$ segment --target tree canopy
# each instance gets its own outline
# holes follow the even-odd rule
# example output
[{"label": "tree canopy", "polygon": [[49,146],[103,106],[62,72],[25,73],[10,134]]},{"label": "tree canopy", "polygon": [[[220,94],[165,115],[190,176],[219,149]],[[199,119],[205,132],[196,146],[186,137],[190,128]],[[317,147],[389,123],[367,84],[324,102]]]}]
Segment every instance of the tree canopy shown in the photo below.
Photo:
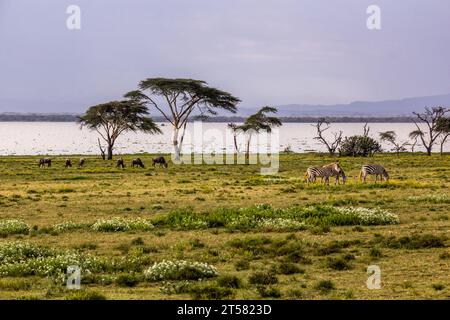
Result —
[{"label": "tree canopy", "polygon": [[153,134],[162,132],[151,118],[146,116],[149,114],[147,107],[137,101],[128,99],[120,101],[112,101],[93,106],[88,109],[84,115],[80,116],[78,120],[82,127],[86,127],[97,132],[108,145],[108,159],[112,159],[112,153],[115,142],[119,135],[126,131],[141,131]]}]

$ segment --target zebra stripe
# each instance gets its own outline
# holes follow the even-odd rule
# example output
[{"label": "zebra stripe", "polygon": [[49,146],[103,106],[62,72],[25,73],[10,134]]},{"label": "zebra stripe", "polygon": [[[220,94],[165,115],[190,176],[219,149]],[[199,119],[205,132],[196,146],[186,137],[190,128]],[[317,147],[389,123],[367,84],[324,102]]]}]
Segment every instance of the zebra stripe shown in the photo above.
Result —
[{"label": "zebra stripe", "polygon": [[361,169],[359,177],[361,181],[361,177],[365,183],[367,175],[375,175],[375,183],[377,180],[379,175],[381,180],[382,178],[386,181],[388,181],[389,177],[389,176],[386,170],[382,165],[374,164],[365,164],[367,165],[363,165]]}]

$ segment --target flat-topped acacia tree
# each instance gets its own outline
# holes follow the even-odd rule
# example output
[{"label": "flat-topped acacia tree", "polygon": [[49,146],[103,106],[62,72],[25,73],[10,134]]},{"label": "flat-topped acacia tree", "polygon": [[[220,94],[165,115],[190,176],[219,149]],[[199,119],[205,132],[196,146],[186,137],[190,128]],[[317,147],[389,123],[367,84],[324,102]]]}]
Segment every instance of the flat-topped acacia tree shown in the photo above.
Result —
[{"label": "flat-topped acacia tree", "polygon": [[113,101],[93,106],[88,109],[84,115],[80,116],[78,120],[82,127],[86,126],[90,129],[96,131],[107,144],[107,159],[111,160],[113,156],[113,150],[116,140],[123,132],[130,131],[141,131],[152,134],[161,133],[160,129],[151,118],[147,116],[149,113],[147,107],[135,100],[128,99],[120,101]]},{"label": "flat-topped acacia tree", "polygon": [[149,78],[139,83],[139,90],[128,92],[125,97],[135,101],[149,105],[159,111],[166,120],[171,123],[173,129],[172,142],[174,151],[172,160],[177,161],[180,159],[180,155],[187,122],[193,115],[195,109],[200,113],[195,116],[201,116],[204,118],[210,115],[216,115],[219,109],[225,110],[234,113],[237,111],[236,105],[241,101],[229,93],[215,88],[209,87],[206,82],[201,80],[185,79]]}]

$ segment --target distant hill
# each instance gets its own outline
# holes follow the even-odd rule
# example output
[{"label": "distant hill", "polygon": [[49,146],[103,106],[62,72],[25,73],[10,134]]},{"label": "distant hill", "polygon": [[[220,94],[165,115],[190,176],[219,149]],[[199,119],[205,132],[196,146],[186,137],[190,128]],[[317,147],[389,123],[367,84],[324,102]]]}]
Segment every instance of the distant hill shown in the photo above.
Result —
[{"label": "distant hill", "polygon": [[[378,117],[393,116],[411,116],[412,112],[417,111],[422,111],[425,106],[437,106],[450,107],[450,94],[440,95],[423,97],[409,98],[398,100],[390,100],[374,102],[362,101],[358,101],[347,104],[325,105],[294,104],[277,106],[279,111],[277,116],[288,117],[311,116],[365,116],[363,117],[372,116]],[[238,115],[246,116],[256,111],[256,108],[241,108]]]}]

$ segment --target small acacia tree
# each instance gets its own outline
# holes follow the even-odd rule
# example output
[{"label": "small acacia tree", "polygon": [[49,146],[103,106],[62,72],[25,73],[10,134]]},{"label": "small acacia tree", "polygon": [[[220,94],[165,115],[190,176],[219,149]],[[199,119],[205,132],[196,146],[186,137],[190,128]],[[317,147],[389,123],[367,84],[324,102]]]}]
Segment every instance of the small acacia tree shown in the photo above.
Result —
[{"label": "small acacia tree", "polygon": [[418,129],[409,133],[409,137],[413,142],[411,144],[411,152],[414,153],[415,149],[415,147],[417,144],[419,137],[423,136],[424,133],[419,129]]},{"label": "small acacia tree", "polygon": [[245,157],[248,164],[249,159],[251,139],[254,134],[257,134],[263,131],[270,133],[274,127],[278,127],[282,125],[282,123],[279,118],[267,115],[273,112],[273,114],[278,112],[276,108],[267,106],[261,108],[258,112],[248,117],[244,123],[244,124],[238,126],[233,124],[229,124],[229,127],[233,130],[235,137],[240,132],[245,134],[247,139],[246,142],[246,146]]},{"label": "small acacia tree", "polygon": [[437,125],[437,129],[440,133],[440,154],[442,157],[445,143],[450,135],[450,118],[448,117],[443,117],[438,120]]},{"label": "small acacia tree", "polygon": [[327,149],[330,155],[335,155],[337,149],[341,143],[343,131],[335,132],[332,133],[333,137],[333,139],[329,141],[324,137],[324,132],[330,128],[330,122],[323,118],[320,118],[315,125],[312,126],[316,127],[317,132],[317,136],[313,138],[321,142]]},{"label": "small acacia tree", "polygon": [[147,117],[148,112],[147,107],[137,101],[129,100],[113,101],[90,107],[85,114],[78,118],[82,128],[85,126],[92,130],[95,130],[107,144],[107,159],[111,160],[113,156],[113,151],[114,145],[117,139],[123,132],[130,131],[141,131],[153,134],[162,132],[151,118]]},{"label": "small acacia tree", "polygon": [[389,143],[393,146],[392,150],[396,152],[397,156],[398,156],[400,152],[406,151],[406,146],[409,145],[409,142],[401,142],[397,141],[397,136],[395,132],[393,131],[387,131],[385,132],[380,132],[380,137],[381,141],[385,141]]},{"label": "small acacia tree", "polygon": [[430,108],[426,107],[423,113],[414,113],[420,122],[425,124],[427,131],[422,130],[417,122],[414,122],[418,130],[423,132],[424,134],[419,136],[425,149],[426,149],[427,155],[431,156],[433,146],[438,138],[442,133],[438,125],[441,118],[443,118],[447,112],[450,112],[450,110],[442,107],[436,107]]},{"label": "small acacia tree", "polygon": [[225,110],[234,113],[237,111],[236,105],[241,101],[229,93],[208,86],[206,82],[201,80],[185,79],[149,78],[139,83],[139,90],[129,92],[124,96],[150,106],[156,109],[172,125],[173,129],[172,142],[174,150],[174,161],[179,160],[184,136],[187,123],[190,118],[196,109],[204,119],[209,115],[216,115],[219,109]]}]

